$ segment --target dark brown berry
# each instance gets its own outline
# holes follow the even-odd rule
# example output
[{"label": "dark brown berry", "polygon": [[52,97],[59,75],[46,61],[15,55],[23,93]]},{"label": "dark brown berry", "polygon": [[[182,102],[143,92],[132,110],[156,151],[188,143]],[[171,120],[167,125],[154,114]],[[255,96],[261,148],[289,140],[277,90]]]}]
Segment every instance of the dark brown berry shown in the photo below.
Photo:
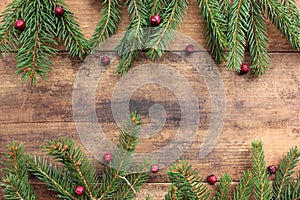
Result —
[{"label": "dark brown berry", "polygon": [[105,66],[106,66],[110,64],[110,57],[106,56],[105,56],[101,58],[101,63]]},{"label": "dark brown berry", "polygon": [[159,26],[161,23],[161,17],[159,15],[155,14],[156,15],[151,16],[150,20],[150,24],[153,26]]},{"label": "dark brown berry", "polygon": [[107,163],[109,163],[113,158],[113,154],[111,153],[105,153],[103,157],[103,160]]},{"label": "dark brown berry", "polygon": [[240,68],[240,70],[239,74],[241,74],[242,75],[247,73],[248,71],[249,73],[249,68],[248,64],[244,63],[243,63]]},{"label": "dark brown berry", "polygon": [[55,14],[58,16],[62,16],[63,15],[65,11],[61,6],[57,6],[56,8],[55,6]]},{"label": "dark brown berry", "polygon": [[150,169],[152,173],[157,173],[159,171],[159,167],[158,164],[153,164]]},{"label": "dark brown berry", "polygon": [[275,174],[277,170],[276,166],[275,165],[272,165],[268,166],[267,170],[269,174]]},{"label": "dark brown berry", "polygon": [[82,186],[77,186],[75,190],[75,193],[80,196],[81,195],[82,195],[84,191],[84,187]]},{"label": "dark brown berry", "polygon": [[209,175],[207,178],[207,181],[208,183],[213,185],[214,184],[217,182],[217,176],[216,176],[212,174],[213,175]]},{"label": "dark brown berry", "polygon": [[26,26],[26,22],[22,19],[20,19],[16,21],[15,24],[15,28],[17,28],[19,30],[24,30],[25,26]]},{"label": "dark brown berry", "polygon": [[190,44],[186,46],[185,50],[185,54],[188,55],[192,54],[194,51],[194,46],[191,44]]}]

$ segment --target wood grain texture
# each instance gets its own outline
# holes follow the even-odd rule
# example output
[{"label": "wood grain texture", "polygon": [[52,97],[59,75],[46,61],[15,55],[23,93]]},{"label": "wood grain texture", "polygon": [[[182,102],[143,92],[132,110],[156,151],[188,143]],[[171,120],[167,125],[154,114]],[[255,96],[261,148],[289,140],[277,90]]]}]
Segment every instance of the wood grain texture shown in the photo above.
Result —
[{"label": "wood grain texture", "polygon": [[[251,168],[251,140],[263,140],[267,164],[278,164],[279,160],[286,154],[291,147],[300,144],[300,123],[299,118],[300,104],[300,54],[293,49],[273,26],[269,24],[268,31],[270,42],[269,48],[271,65],[267,73],[260,77],[255,77],[250,74],[240,76],[228,71],[224,66],[217,67],[221,75],[226,97],[226,116],[223,129],[212,151],[204,159],[198,159],[199,150],[209,127],[212,114],[210,93],[204,78],[182,56],[178,56],[175,52],[168,52],[160,59],[155,61],[156,65],[163,64],[175,70],[184,77],[193,89],[199,103],[199,121],[198,130],[192,143],[184,154],[178,156],[186,158],[196,168],[201,171],[201,176],[206,176],[213,173],[220,177],[224,172],[232,175],[234,182],[238,181],[243,171]],[[25,148],[29,153],[41,155],[40,146],[47,140],[68,135],[78,143],[88,154],[100,176],[103,168],[94,152],[90,152],[82,142],[74,121],[72,106],[72,97],[76,75],[83,65],[82,61],[71,59],[65,52],[61,52],[52,58],[53,64],[53,69],[46,81],[40,81],[38,87],[20,83],[20,78],[15,75],[15,55],[5,55],[0,61],[0,128],[0,152],[4,151],[7,144],[13,140],[25,143]],[[180,125],[181,115],[181,106],[175,93],[167,87],[157,84],[147,84],[138,88],[131,96],[129,108],[136,110],[141,114],[146,126],[151,123],[149,109],[154,105],[158,104],[164,107],[167,117],[163,128],[154,135],[143,135],[137,149],[139,153],[151,152],[165,146],[175,137]],[[95,110],[98,122],[109,141],[116,142],[118,130],[111,108],[111,98],[117,84],[120,80],[120,76],[114,73],[118,62],[117,58],[105,70],[98,82],[95,97]],[[91,37],[94,29],[100,17],[101,5],[93,0],[66,0],[70,7],[75,14],[87,38]],[[203,28],[203,22],[199,16],[195,1],[191,1],[187,15],[184,20],[180,31],[193,39],[206,49]],[[163,199],[169,185],[166,173],[166,167],[157,174],[152,175],[150,181],[141,191],[141,198],[150,193],[153,199]],[[32,179],[40,200],[49,199],[55,193],[47,191],[44,185]],[[119,32],[124,31],[128,22],[125,7]],[[135,69],[144,64],[151,64],[151,61],[142,56],[135,64]],[[146,73],[132,79],[133,83],[148,78]],[[0,0],[0,10],[1,12],[11,0]],[[80,125],[90,125],[90,121],[83,120]],[[184,138],[181,143],[188,143],[192,138]],[[96,62],[100,58],[94,57],[91,61]],[[119,96],[120,103],[125,100]],[[174,155],[178,152],[167,152]],[[167,69],[160,72],[167,73]]]}]

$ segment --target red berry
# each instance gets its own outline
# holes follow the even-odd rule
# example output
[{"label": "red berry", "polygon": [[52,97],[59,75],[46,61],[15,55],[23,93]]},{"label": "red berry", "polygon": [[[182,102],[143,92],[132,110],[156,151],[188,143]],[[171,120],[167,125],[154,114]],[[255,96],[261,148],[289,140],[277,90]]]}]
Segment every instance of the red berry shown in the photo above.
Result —
[{"label": "red berry", "polygon": [[191,44],[190,44],[186,46],[185,51],[186,55],[189,55],[193,53],[194,51],[194,46]]},{"label": "red berry", "polygon": [[63,15],[65,11],[61,6],[57,6],[56,8],[55,6],[55,14],[58,16],[62,16]]},{"label": "red berry", "polygon": [[245,74],[249,71],[249,66],[245,63],[243,63],[240,68],[240,70],[239,74],[242,74],[240,75]]},{"label": "red berry", "polygon": [[214,184],[217,182],[217,176],[216,176],[212,174],[213,175],[209,175],[207,178],[207,181],[208,183],[213,185]]},{"label": "red berry", "polygon": [[29,68],[25,68],[24,71],[24,73],[26,73],[31,69]]},{"label": "red berry", "polygon": [[156,15],[151,16],[150,20],[150,24],[153,26],[159,26],[161,22],[161,19],[159,15],[155,14]]},{"label": "red berry", "polygon": [[272,165],[268,166],[267,170],[269,174],[275,174],[277,170],[276,166],[275,165]]},{"label": "red berry", "polygon": [[111,153],[105,153],[103,157],[103,160],[107,163],[109,163],[113,158],[113,154]]},{"label": "red berry", "polygon": [[22,19],[20,19],[16,21],[15,24],[15,28],[20,29],[18,30],[23,30],[25,28],[26,24],[26,22]]},{"label": "red berry", "polygon": [[158,164],[153,164],[150,169],[152,173],[157,173],[159,171],[159,167]]},{"label": "red berry", "polygon": [[101,58],[101,63],[105,66],[106,66],[110,64],[110,57],[106,56],[105,56]]},{"label": "red berry", "polygon": [[82,195],[84,191],[84,187],[82,186],[77,186],[75,190],[75,193],[78,195]]}]

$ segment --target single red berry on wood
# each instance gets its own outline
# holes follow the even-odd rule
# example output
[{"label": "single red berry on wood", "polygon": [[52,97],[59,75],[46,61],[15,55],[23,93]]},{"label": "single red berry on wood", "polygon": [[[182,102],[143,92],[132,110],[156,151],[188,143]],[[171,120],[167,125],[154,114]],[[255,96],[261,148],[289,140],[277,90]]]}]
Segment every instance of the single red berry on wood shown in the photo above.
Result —
[{"label": "single red berry on wood", "polygon": [[111,153],[105,153],[103,157],[103,160],[107,163],[109,163],[113,158],[113,154]]},{"label": "single red berry on wood", "polygon": [[152,173],[157,173],[159,171],[159,167],[158,164],[153,164],[150,169]]},{"label": "single red berry on wood", "polygon": [[276,166],[275,165],[272,165],[268,166],[267,170],[269,174],[275,174],[277,170]]},{"label": "single red berry on wood", "polygon": [[186,55],[189,55],[193,53],[194,51],[194,46],[191,44],[190,44],[186,46],[185,51]]},{"label": "single red berry on wood", "polygon": [[241,64],[239,75],[240,73],[242,75],[247,73],[248,71],[249,73],[249,68],[248,64],[245,63]]},{"label": "single red berry on wood", "polygon": [[84,191],[84,187],[82,186],[77,186],[75,190],[75,193],[78,195],[82,195]]},{"label": "single red berry on wood", "polygon": [[101,63],[105,66],[106,66],[110,64],[110,57],[106,56],[105,56],[101,58]]},{"label": "single red berry on wood", "polygon": [[217,176],[216,176],[212,174],[213,175],[209,175],[207,178],[207,181],[208,183],[213,185],[214,184],[217,182]]},{"label": "single red berry on wood", "polygon": [[150,24],[153,26],[159,26],[161,22],[161,17],[159,15],[155,14],[156,15],[151,16],[150,20]]},{"label": "single red berry on wood", "polygon": [[15,24],[15,28],[17,28],[19,30],[23,30],[25,28],[26,24],[26,22],[22,19],[20,19],[16,21]]},{"label": "single red berry on wood", "polygon": [[56,8],[55,6],[55,14],[58,16],[62,16],[63,15],[65,11],[61,6],[57,6]]}]

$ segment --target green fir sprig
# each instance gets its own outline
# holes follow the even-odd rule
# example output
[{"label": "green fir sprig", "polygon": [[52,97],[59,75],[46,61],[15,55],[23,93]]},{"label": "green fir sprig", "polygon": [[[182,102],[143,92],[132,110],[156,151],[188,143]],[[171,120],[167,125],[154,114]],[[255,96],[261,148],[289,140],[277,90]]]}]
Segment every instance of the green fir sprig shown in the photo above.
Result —
[{"label": "green fir sprig", "polygon": [[244,171],[238,186],[237,185],[234,191],[234,200],[249,200],[252,194],[252,192],[253,176],[254,176],[253,173],[249,170],[245,172]]},{"label": "green fir sprig", "polygon": [[268,179],[265,161],[264,152],[262,146],[262,142],[260,141],[255,141],[253,142],[252,143],[252,153],[253,167],[253,171],[254,177],[253,175],[254,182],[253,180],[254,188],[254,195],[255,199],[271,199],[272,193],[272,189]]},{"label": "green fir sprig", "polygon": [[[1,14],[2,20],[0,26],[0,47],[1,53],[3,52],[8,53],[17,51],[16,61],[17,59],[17,72],[23,81],[31,80],[31,82],[36,82],[38,76],[45,79],[51,69],[51,58],[57,51],[56,47],[59,41],[64,43],[71,56],[78,56],[81,60],[89,50],[89,46],[80,29],[78,22],[76,22],[73,13],[68,8],[64,1],[60,0],[35,0],[31,1],[21,0],[13,0]],[[26,25],[24,30],[18,30],[15,26],[15,22],[20,19],[25,21]],[[65,12],[62,17],[55,15],[55,6],[62,6]]]},{"label": "green fir sprig", "polygon": [[128,7],[127,11],[129,16],[131,16],[131,20],[128,26],[127,26],[125,34],[116,48],[117,52],[121,59],[116,72],[123,75],[127,72],[132,65],[135,59],[138,57],[139,53],[143,48],[143,43],[145,31],[144,27],[145,28],[148,24],[148,10],[146,0],[126,0],[126,4]]},{"label": "green fir sprig", "polygon": [[225,200],[229,199],[230,188],[231,186],[232,180],[230,175],[225,173],[222,177],[221,176],[220,182],[217,186],[215,198],[214,196],[213,200]]},{"label": "green fir sprig", "polygon": [[98,48],[98,44],[99,45],[107,39],[111,37],[116,31],[118,29],[120,20],[121,20],[120,1],[118,0],[104,0],[102,3],[102,10],[101,19],[97,25],[94,33],[90,40],[90,45],[92,49]]},{"label": "green fir sprig", "polygon": [[[155,59],[157,56],[160,57],[162,56],[164,51],[168,49],[169,42],[170,42],[175,38],[173,38],[175,33],[176,33],[178,27],[181,25],[184,14],[185,15],[188,8],[188,0],[173,0],[175,1],[170,1],[163,7],[160,15],[163,20],[161,24],[157,27],[154,27],[149,36],[146,45],[146,47],[148,50],[146,54],[148,56],[152,59]],[[161,2],[164,3],[164,1]]]},{"label": "green fir sprig", "polygon": [[295,171],[294,170],[297,165],[299,161],[300,154],[300,150],[296,147],[293,147],[289,152],[285,158],[281,161],[278,169],[276,173],[276,176],[273,185],[274,190],[273,191],[273,195],[276,200],[282,199],[286,196],[284,188],[289,188],[288,186],[292,181],[292,175],[293,175]]},{"label": "green fir sprig", "polygon": [[200,177],[198,171],[194,169],[191,168],[193,167],[184,160],[181,160],[168,169],[168,175],[170,182],[171,180],[172,185],[166,198],[167,199],[171,198],[175,195],[177,199],[181,200],[186,199],[191,199],[200,200],[208,199],[210,192],[208,188],[203,184],[203,178]]},{"label": "green fir sprig", "polygon": [[36,195],[33,190],[32,186],[30,184],[28,171],[26,167],[29,156],[24,153],[24,147],[23,143],[18,144],[13,141],[7,148],[8,153],[4,153],[3,156],[4,158],[1,163],[4,167],[3,172],[6,174],[2,177],[2,181],[1,185],[3,189],[4,198],[9,200],[14,199],[20,199],[36,200]]},{"label": "green fir sprig", "polygon": [[200,13],[204,19],[205,23],[205,33],[207,41],[208,46],[210,47],[211,53],[217,63],[221,63],[226,60],[225,59],[225,50],[227,46],[227,38],[226,34],[228,26],[227,23],[227,11],[229,3],[224,0],[223,1],[213,0],[197,0],[197,4],[200,9]]}]

